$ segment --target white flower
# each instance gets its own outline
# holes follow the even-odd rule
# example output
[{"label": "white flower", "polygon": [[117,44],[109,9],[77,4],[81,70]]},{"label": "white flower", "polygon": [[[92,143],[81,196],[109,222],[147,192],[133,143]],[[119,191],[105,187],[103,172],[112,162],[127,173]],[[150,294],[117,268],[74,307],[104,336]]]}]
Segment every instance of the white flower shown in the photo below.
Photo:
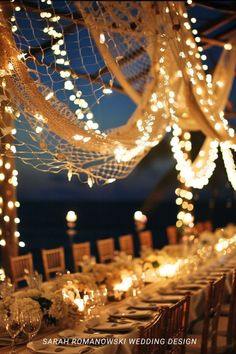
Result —
[{"label": "white flower", "polygon": [[214,234],[208,231],[205,231],[201,233],[199,237],[199,240],[201,244],[205,244],[212,245],[217,241],[216,238],[215,236],[214,238]]},{"label": "white flower", "polygon": [[52,303],[52,304],[48,312],[48,315],[55,318],[56,320],[62,319],[68,315],[68,307],[63,297],[62,292],[60,289],[53,294],[51,299]]},{"label": "white flower", "polygon": [[41,314],[41,311],[40,306],[38,302],[30,298],[26,298],[15,298],[9,308],[11,314],[14,314],[14,312],[21,312],[23,316],[27,315],[29,313]]},{"label": "white flower", "polygon": [[14,295],[14,297],[19,299],[20,298],[30,298],[37,297],[41,296],[41,292],[39,290],[35,289],[25,289],[27,290],[16,292]]}]

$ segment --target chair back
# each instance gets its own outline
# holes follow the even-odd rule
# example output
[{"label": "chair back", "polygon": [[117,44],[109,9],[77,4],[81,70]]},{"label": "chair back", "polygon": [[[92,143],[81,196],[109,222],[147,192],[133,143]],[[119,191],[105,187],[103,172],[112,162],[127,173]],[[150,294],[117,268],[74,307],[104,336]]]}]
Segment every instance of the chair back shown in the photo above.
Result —
[{"label": "chair back", "polygon": [[51,274],[58,272],[64,273],[65,271],[65,265],[64,250],[63,246],[58,248],[47,250],[42,250],[42,256],[44,271],[46,279],[47,280],[51,279],[50,278]]},{"label": "chair back", "polygon": [[20,282],[25,280],[25,270],[27,270],[31,275],[34,271],[32,254],[31,253],[27,253],[29,254],[19,256],[11,257],[10,256],[10,261],[11,271],[12,281],[16,284],[16,288]]},{"label": "chair back", "polygon": [[114,250],[115,252],[114,245],[114,239],[112,238],[107,238],[109,239],[98,240],[97,243],[97,247],[98,251],[99,259],[101,263],[105,263],[113,260],[114,258]]},{"label": "chair back", "polygon": [[86,256],[90,257],[91,255],[91,247],[90,242],[84,242],[80,243],[73,243],[72,246],[72,253],[73,257],[74,269],[75,272],[78,271],[78,267],[80,266],[84,256]]},{"label": "chair back", "polygon": [[204,231],[207,231],[212,232],[213,229],[212,222],[208,220],[209,221],[205,221],[204,224]]},{"label": "chair back", "polygon": [[236,353],[236,268],[233,273],[232,286],[232,291],[231,295],[229,315],[228,319],[227,338],[227,345],[232,349],[232,353]]},{"label": "chair back", "polygon": [[168,342],[169,339],[176,339],[177,343],[184,342],[187,336],[187,330],[189,314],[190,302],[190,295],[186,295],[186,296],[176,303],[167,309],[167,320],[165,334],[165,344],[166,342],[165,354],[169,354],[178,353],[185,354],[185,345],[181,344],[177,344],[173,342]]},{"label": "chair back", "polygon": [[178,243],[178,238],[176,226],[168,226],[166,229],[167,236],[168,240],[168,242],[170,245],[174,245]]},{"label": "chair back", "polygon": [[[203,325],[202,337],[201,350],[201,354],[213,354],[217,353],[217,335],[219,319],[224,293],[225,279],[225,274],[223,276],[216,280],[209,283],[208,291],[207,295]],[[210,349],[209,347],[208,343],[210,345]]]},{"label": "chair back", "polygon": [[204,230],[204,223],[200,222],[198,223],[196,223],[194,227],[197,233],[199,234],[203,232]]},{"label": "chair back", "polygon": [[165,346],[163,342],[163,339],[165,342],[164,334],[165,336],[165,328],[167,316],[167,311],[163,308],[155,315],[152,321],[147,324],[143,326],[139,327],[139,333],[138,338],[142,339],[145,341],[150,340],[150,343],[144,344],[146,345],[141,345],[137,344],[132,352],[132,353],[137,354],[164,354]]},{"label": "chair back", "polygon": [[119,237],[119,243],[121,252],[122,251],[128,255],[130,255],[134,256],[134,251],[133,238],[131,234],[126,234],[128,235],[123,235]]},{"label": "chair back", "polygon": [[152,234],[150,230],[147,230],[139,232],[139,239],[141,248],[145,247],[148,248],[153,248],[153,241]]}]

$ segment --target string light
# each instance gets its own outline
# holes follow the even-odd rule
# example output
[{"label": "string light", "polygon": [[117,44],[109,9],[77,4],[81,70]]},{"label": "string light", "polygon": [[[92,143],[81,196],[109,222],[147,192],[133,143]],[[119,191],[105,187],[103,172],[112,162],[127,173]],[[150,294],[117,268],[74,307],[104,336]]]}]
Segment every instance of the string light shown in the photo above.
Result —
[{"label": "string light", "polygon": [[[201,189],[208,184],[209,180],[213,173],[216,166],[215,161],[218,157],[218,142],[210,139],[210,140],[206,142],[195,161],[193,163],[186,153],[191,151],[192,147],[190,141],[190,134],[186,131],[181,139],[182,130],[177,124],[173,124],[173,138],[171,139],[171,143],[173,155],[177,162],[176,169],[179,173],[181,183],[184,183],[186,186]],[[185,151],[183,151],[182,146],[184,147]]]},{"label": "string light", "polygon": [[[56,16],[47,5],[51,2],[47,0],[39,12],[39,18],[45,36],[52,41],[51,51],[56,63],[61,65],[57,68],[59,78],[58,87],[60,86],[58,96],[54,91],[54,86],[45,85],[35,69],[36,79],[29,84],[36,87],[36,91],[42,91],[43,107],[37,106],[37,100],[33,101],[34,113],[22,112],[32,130],[28,130],[30,137],[38,143],[37,149],[32,149],[33,158],[40,155],[40,164],[36,163],[38,168],[57,172],[64,169],[68,169],[68,180],[74,175],[87,174],[84,180],[90,187],[94,183],[103,183],[125,177],[147,153],[152,147],[157,145],[172,125],[184,126],[195,109],[201,120],[203,115],[213,137],[211,143],[203,145],[204,156],[199,155],[194,163],[186,156],[191,152],[192,146],[190,138],[183,139],[174,135],[172,141],[172,148],[180,175],[181,182],[201,188],[206,185],[215,167],[214,162],[217,156],[217,142],[234,137],[234,130],[230,127],[222,112],[217,112],[216,105],[215,82],[203,71],[208,69],[204,62],[207,58],[200,43],[201,39],[197,30],[191,27],[191,23],[195,25],[198,21],[193,17],[189,17],[183,4],[177,2],[168,7],[165,5],[163,14],[160,18],[160,23],[177,23],[168,29],[170,37],[175,41],[175,54],[180,59],[173,63],[169,47],[166,42],[166,38],[158,33],[159,46],[156,51],[154,38],[149,35],[150,31],[144,31],[152,27],[149,22],[142,19],[140,33],[130,32],[132,36],[142,36],[139,42],[151,43],[142,47],[152,72],[143,79],[144,91],[141,95],[146,98],[138,103],[138,108],[132,118],[125,126],[106,132],[101,132],[92,112],[85,91],[77,89],[79,77],[73,70],[69,57],[60,16]],[[124,53],[116,41],[109,33],[109,22],[106,17],[106,13],[110,8],[108,2],[101,13],[105,24],[97,26],[96,15],[91,6],[91,16],[87,15],[89,6],[79,1],[77,5],[83,14],[87,26],[91,31],[95,28],[99,44],[114,57],[114,63],[126,80],[126,84],[132,89],[129,79],[129,65],[124,66],[123,59],[128,53]],[[34,73],[27,62],[27,58],[31,59],[33,55],[22,53],[19,49],[14,58],[10,55],[1,75],[9,75],[10,79],[16,68],[16,60],[20,70],[27,66],[27,71]],[[94,89],[89,81],[94,96],[112,93],[113,79],[119,80],[111,69],[102,50],[101,55],[106,63],[109,80]],[[190,96],[196,100],[191,111],[191,104],[187,105],[186,112],[182,109],[185,103],[191,103],[184,93],[189,84],[191,89]],[[19,116],[13,104],[7,104],[6,111],[13,115],[15,120]],[[81,65],[87,69],[80,44],[83,38],[78,30]],[[12,26],[17,26],[19,17],[17,5],[11,20]],[[59,123],[51,119],[48,113],[52,109],[60,115]],[[15,176],[7,176],[7,182],[16,187],[18,183]],[[133,58],[132,69],[138,67],[144,58],[141,53],[141,60]],[[179,82],[186,83],[184,90],[178,90]],[[22,75],[17,83],[28,88],[28,83],[20,82]],[[124,11],[123,3],[117,3],[117,8]],[[156,25],[153,21],[153,36],[156,36]],[[42,59],[41,64],[44,69],[44,53],[42,48]],[[218,88],[224,87],[225,82],[220,80]],[[143,12],[142,7],[135,3],[134,7]],[[14,154],[17,150],[10,144],[9,148]],[[51,71],[47,70],[48,78],[53,79]],[[61,103],[58,99],[63,91],[64,97]],[[4,135],[9,134],[9,127],[5,127]],[[20,42],[20,33],[13,36]],[[43,160],[44,153],[49,156],[48,160]],[[9,78],[7,85],[15,85]],[[67,97],[71,106],[65,104]],[[120,35],[126,45],[126,38]],[[0,178],[5,179],[4,171]],[[21,107],[20,97],[17,105]],[[94,49],[91,42],[91,54]],[[96,65],[101,69],[96,58]],[[206,128],[199,126],[204,132]],[[122,20],[119,28],[122,30]],[[91,55],[95,58],[95,51]],[[23,156],[22,149],[19,154]],[[135,91],[138,91],[135,83]],[[73,106],[73,112],[69,109]]]}]

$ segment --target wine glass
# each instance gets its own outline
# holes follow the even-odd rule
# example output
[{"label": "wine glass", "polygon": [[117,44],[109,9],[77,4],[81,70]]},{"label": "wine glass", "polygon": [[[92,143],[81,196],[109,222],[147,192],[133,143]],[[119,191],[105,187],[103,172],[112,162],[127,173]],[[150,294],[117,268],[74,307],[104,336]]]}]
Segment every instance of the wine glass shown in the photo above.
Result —
[{"label": "wine glass", "polygon": [[41,315],[38,313],[27,313],[23,315],[22,322],[22,327],[23,331],[27,336],[28,334],[28,341],[30,342],[32,339],[38,332],[41,326]]},{"label": "wine glass", "polygon": [[12,339],[11,348],[11,354],[14,354],[15,352],[14,348],[15,344],[15,339],[22,329],[22,322],[21,313],[17,311],[17,312],[12,313],[10,316],[6,316],[5,319],[5,326],[7,331]]}]

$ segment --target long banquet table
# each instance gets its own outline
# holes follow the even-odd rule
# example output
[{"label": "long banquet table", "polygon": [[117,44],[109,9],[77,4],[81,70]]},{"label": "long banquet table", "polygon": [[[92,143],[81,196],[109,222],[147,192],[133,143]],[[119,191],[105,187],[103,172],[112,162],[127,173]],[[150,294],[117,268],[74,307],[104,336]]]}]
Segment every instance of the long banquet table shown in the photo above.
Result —
[{"label": "long banquet table", "polygon": [[[221,254],[217,257],[211,258],[194,273],[183,275],[182,279],[179,276],[176,282],[174,278],[168,279],[161,279],[154,283],[146,285],[142,290],[141,301],[147,301],[158,306],[171,305],[172,301],[180,299],[188,290],[191,294],[190,313],[190,323],[202,317],[204,312],[204,303],[207,291],[209,281],[215,279],[224,273],[226,274],[226,289],[229,294],[231,290],[230,281],[233,269],[236,267],[236,261],[235,259],[236,251],[235,249],[229,254]],[[70,346],[65,347],[60,346],[62,352],[70,354],[88,353],[101,354],[117,353],[118,354],[130,354],[134,345],[130,342],[129,338],[138,338],[139,333],[138,326],[143,325],[152,319],[146,320],[132,320],[132,329],[129,333],[112,334],[112,338],[116,340],[116,344],[107,344],[100,346],[80,346],[76,347]],[[112,302],[105,305],[99,320],[102,324],[106,322],[110,313],[123,308],[129,308],[141,300],[136,298],[128,297],[121,301],[117,302]],[[35,339],[36,343],[41,343],[38,353],[52,353],[56,351],[47,351],[45,344],[45,350],[42,349],[43,340],[50,338],[57,338],[60,331],[57,327],[51,327],[38,334]],[[72,332],[64,332],[72,334],[78,338],[83,338],[86,331],[85,323],[82,322],[73,329]],[[17,345],[16,352],[22,354],[28,354],[33,352],[24,345]],[[0,354],[5,354],[9,353],[9,347],[3,347],[0,350]],[[91,339],[97,336],[91,332]],[[104,332],[104,339],[108,335]],[[90,338],[89,333],[85,337]]]}]

